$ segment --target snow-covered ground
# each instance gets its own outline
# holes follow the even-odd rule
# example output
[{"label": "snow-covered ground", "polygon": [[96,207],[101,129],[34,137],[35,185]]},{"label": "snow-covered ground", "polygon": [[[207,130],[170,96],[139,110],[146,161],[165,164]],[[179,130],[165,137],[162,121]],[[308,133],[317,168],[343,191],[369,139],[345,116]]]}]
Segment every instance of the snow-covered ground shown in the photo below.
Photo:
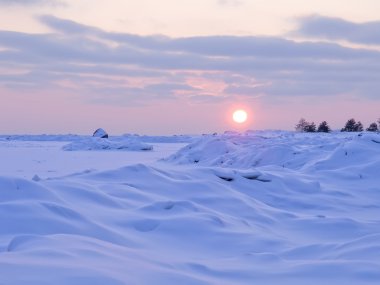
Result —
[{"label": "snow-covered ground", "polygon": [[[292,284],[380,284],[380,134],[363,133],[305,134],[272,131],[268,132],[227,133],[223,135],[192,137],[155,137],[126,136],[98,142],[84,137],[72,136],[22,136],[0,137],[0,272],[0,284],[75,284]],[[152,148],[130,147],[149,144]]]}]

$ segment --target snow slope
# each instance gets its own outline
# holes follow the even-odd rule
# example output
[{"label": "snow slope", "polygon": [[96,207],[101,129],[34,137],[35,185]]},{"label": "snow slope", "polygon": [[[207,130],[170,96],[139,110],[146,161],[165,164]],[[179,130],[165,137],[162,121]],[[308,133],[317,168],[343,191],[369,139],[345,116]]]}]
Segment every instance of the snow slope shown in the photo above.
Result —
[{"label": "snow slope", "polygon": [[[217,136],[205,136],[158,162],[129,161],[123,167],[34,180],[8,175],[0,177],[0,232],[0,284],[241,284],[380,284],[380,134],[300,134],[281,132],[249,132],[241,135],[229,133]],[[57,145],[55,152],[67,155],[73,153],[62,151]],[[116,152],[107,150],[90,154],[111,154]],[[136,152],[141,155],[147,152]]]}]

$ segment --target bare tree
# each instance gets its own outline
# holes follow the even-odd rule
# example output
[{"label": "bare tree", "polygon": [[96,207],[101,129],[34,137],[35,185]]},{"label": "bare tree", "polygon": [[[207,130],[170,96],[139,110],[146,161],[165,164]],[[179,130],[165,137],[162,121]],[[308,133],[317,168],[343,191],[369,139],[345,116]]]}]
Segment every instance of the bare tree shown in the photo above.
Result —
[{"label": "bare tree", "polygon": [[305,128],[310,124],[303,118],[301,118],[298,123],[295,127],[295,128],[297,132],[305,132]]}]

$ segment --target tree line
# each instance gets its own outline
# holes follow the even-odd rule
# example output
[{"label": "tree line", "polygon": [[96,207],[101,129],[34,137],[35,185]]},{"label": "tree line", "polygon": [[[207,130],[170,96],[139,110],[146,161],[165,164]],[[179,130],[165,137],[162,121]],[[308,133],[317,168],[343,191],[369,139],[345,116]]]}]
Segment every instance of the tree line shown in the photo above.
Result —
[{"label": "tree line", "polygon": [[[313,122],[310,123],[303,118],[301,118],[295,127],[296,131],[301,132],[323,132],[327,133],[331,132],[331,129],[326,121],[321,122],[317,127],[315,123]],[[345,125],[341,130],[341,132],[359,132],[364,131],[364,127],[362,123],[359,121],[355,122],[357,121],[353,118],[352,118],[347,121]],[[380,118],[375,122],[371,123],[365,131],[376,132],[380,130]]]}]

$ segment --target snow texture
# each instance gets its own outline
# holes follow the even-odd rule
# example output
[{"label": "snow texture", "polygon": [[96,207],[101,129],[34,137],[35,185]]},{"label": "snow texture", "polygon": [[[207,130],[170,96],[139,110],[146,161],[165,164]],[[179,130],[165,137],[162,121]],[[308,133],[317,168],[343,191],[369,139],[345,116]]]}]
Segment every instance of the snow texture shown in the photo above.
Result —
[{"label": "snow texture", "polygon": [[80,140],[75,141],[63,146],[63,150],[69,151],[88,150],[118,150],[139,151],[149,151],[153,149],[152,145],[139,141],[135,139],[113,140],[100,137],[94,137],[92,138],[87,138]]},{"label": "snow texture", "polygon": [[[134,159],[121,167],[116,160],[106,168],[52,177],[36,172],[27,179],[23,177],[24,171],[0,176],[0,284],[14,285],[27,284],[108,284],[297,284],[380,284],[380,135],[366,133],[300,134],[289,132],[248,132],[243,134],[229,133],[222,135],[197,137],[190,145],[173,144],[171,156],[167,144],[153,143],[153,151],[135,153]],[[73,154],[61,150],[64,139],[60,138],[59,143],[6,141],[0,141],[0,153],[4,154],[16,148],[21,155],[14,154],[13,160],[21,162],[25,152],[32,157],[37,150],[41,160],[52,164],[56,156]],[[76,163],[84,166],[95,157],[124,153],[112,149],[100,152],[79,152],[87,155],[60,167],[74,167]],[[156,162],[157,154],[168,157]]]}]

